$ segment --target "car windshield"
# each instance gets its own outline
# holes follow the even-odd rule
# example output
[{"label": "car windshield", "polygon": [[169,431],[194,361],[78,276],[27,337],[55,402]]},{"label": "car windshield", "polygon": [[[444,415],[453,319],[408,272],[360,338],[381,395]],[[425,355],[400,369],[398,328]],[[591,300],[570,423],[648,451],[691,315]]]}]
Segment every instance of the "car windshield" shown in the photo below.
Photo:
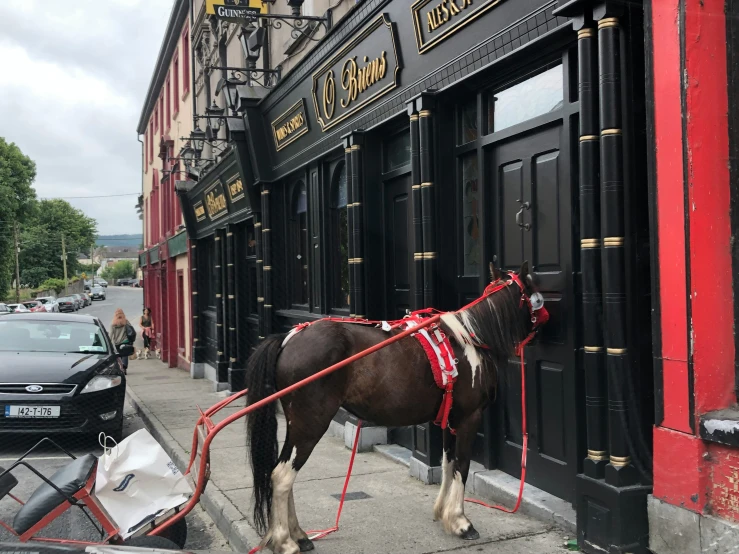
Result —
[{"label": "car windshield", "polygon": [[6,320],[0,321],[0,351],[25,352],[89,353],[104,353],[108,351],[101,329],[93,324],[76,322],[54,321],[35,321],[34,320]]}]

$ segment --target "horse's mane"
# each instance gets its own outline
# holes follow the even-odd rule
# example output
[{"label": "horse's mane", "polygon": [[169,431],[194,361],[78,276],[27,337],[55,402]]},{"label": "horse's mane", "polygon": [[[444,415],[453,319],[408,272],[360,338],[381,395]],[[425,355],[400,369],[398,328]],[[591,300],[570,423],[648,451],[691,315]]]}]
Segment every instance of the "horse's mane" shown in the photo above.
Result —
[{"label": "horse's mane", "polygon": [[464,347],[465,355],[472,368],[473,376],[484,360],[491,362],[494,369],[502,369],[514,353],[516,346],[526,334],[525,321],[520,312],[520,292],[517,286],[513,285],[494,293],[470,307],[456,312],[444,314],[441,319],[460,345]]}]

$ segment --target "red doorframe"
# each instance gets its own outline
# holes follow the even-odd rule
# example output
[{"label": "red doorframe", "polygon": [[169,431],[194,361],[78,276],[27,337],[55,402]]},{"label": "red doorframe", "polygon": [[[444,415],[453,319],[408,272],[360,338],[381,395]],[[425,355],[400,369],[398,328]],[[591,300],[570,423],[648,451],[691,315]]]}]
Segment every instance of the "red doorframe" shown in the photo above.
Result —
[{"label": "red doorframe", "polygon": [[169,331],[168,312],[168,286],[167,275],[168,261],[161,264],[159,275],[160,288],[159,293],[159,308],[160,314],[159,318],[160,324],[160,331],[159,335],[160,341],[159,345],[160,349],[161,359],[164,363],[168,361]]},{"label": "red doorframe", "polygon": [[178,356],[184,356],[186,352],[185,327],[185,307],[184,274],[184,270],[177,270],[177,296],[178,316],[177,320],[178,324],[177,343],[177,352]]}]

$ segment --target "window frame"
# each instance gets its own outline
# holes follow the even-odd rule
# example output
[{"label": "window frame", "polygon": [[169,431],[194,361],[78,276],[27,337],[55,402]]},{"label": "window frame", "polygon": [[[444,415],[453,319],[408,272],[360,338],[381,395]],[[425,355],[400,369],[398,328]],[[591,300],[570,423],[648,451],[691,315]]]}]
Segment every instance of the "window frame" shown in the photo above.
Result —
[{"label": "window frame", "polygon": [[171,101],[171,75],[172,74],[168,73],[166,78],[165,85],[166,107],[166,120],[167,124],[166,126],[166,130],[169,131],[171,127],[172,116]]},{"label": "window frame", "polygon": [[180,90],[179,85],[180,72],[179,69],[179,48],[176,48],[173,58],[172,70],[173,76],[172,83],[173,81],[173,110],[172,119],[176,118],[179,112],[180,95],[179,90]]},{"label": "window frame", "polygon": [[183,56],[182,72],[183,84],[183,100],[190,90],[190,34],[189,21],[186,21],[181,37]]},{"label": "window frame", "polygon": [[[292,183],[289,189],[288,201],[286,205],[287,213],[286,221],[287,241],[289,245],[286,251],[288,257],[287,272],[289,299],[288,303],[291,309],[309,312],[311,304],[311,285],[310,280],[309,247],[310,237],[309,228],[310,224],[309,219],[310,203],[308,195],[307,177],[301,176]],[[305,190],[306,198],[306,210],[298,215],[297,208],[298,194],[300,194],[301,187]],[[296,301],[299,281],[305,293],[305,301]],[[305,219],[305,229],[300,228],[300,216],[304,213]],[[297,254],[301,254],[301,260],[297,260]],[[301,283],[303,278],[306,278],[305,284]],[[305,237],[299,237],[305,232]],[[305,259],[305,265],[301,264]],[[303,247],[304,251],[299,250]]]},{"label": "window frame", "polygon": [[[349,302],[342,306],[337,306],[337,300],[341,286],[340,279],[341,266],[342,262],[340,254],[340,236],[339,231],[340,219],[339,210],[345,210],[347,215],[347,259],[346,264],[348,273],[348,242],[350,238],[348,223],[348,209],[346,205],[342,208],[335,207],[335,200],[341,172],[346,170],[346,163],[343,157],[327,162],[327,178],[326,211],[328,215],[329,233],[328,266],[330,274],[328,281],[328,313],[347,317],[351,314]],[[349,276],[348,288],[346,292],[347,297],[351,294],[351,280]],[[348,177],[347,179],[347,205],[348,201]]]}]

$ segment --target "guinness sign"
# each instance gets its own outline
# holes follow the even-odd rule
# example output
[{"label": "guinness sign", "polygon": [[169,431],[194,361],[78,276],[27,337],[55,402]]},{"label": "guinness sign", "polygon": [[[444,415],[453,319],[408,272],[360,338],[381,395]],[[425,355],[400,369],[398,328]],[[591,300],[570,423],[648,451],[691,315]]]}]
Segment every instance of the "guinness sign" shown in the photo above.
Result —
[{"label": "guinness sign", "polygon": [[202,201],[199,201],[195,203],[194,202],[193,206],[195,217],[197,222],[203,221],[206,217],[205,208],[203,205]]},{"label": "guinness sign", "polygon": [[389,20],[387,14],[382,14],[334,56],[320,69],[313,76],[312,95],[316,117],[323,132],[336,125],[360,109],[398,86],[401,65],[397,50],[396,32],[394,26]]},{"label": "guinness sign", "polygon": [[227,189],[231,203],[233,203],[244,198],[245,194],[245,190],[243,185],[242,180],[238,174],[227,181]]},{"label": "guinness sign", "polygon": [[304,100],[302,98],[292,106],[283,114],[271,123],[276,148],[278,151],[308,132],[309,128],[306,113]]},{"label": "guinness sign", "polygon": [[254,22],[259,17],[260,13],[266,13],[266,8],[261,0],[206,0],[206,14],[214,15],[219,19],[243,23],[248,22]]},{"label": "guinness sign", "polygon": [[418,0],[411,6],[411,10],[419,55],[422,54],[435,46],[503,1],[504,0]]},{"label": "guinness sign", "polygon": [[204,203],[210,220],[215,220],[227,214],[228,212],[228,207],[225,194],[222,183],[219,179],[204,192]]}]

